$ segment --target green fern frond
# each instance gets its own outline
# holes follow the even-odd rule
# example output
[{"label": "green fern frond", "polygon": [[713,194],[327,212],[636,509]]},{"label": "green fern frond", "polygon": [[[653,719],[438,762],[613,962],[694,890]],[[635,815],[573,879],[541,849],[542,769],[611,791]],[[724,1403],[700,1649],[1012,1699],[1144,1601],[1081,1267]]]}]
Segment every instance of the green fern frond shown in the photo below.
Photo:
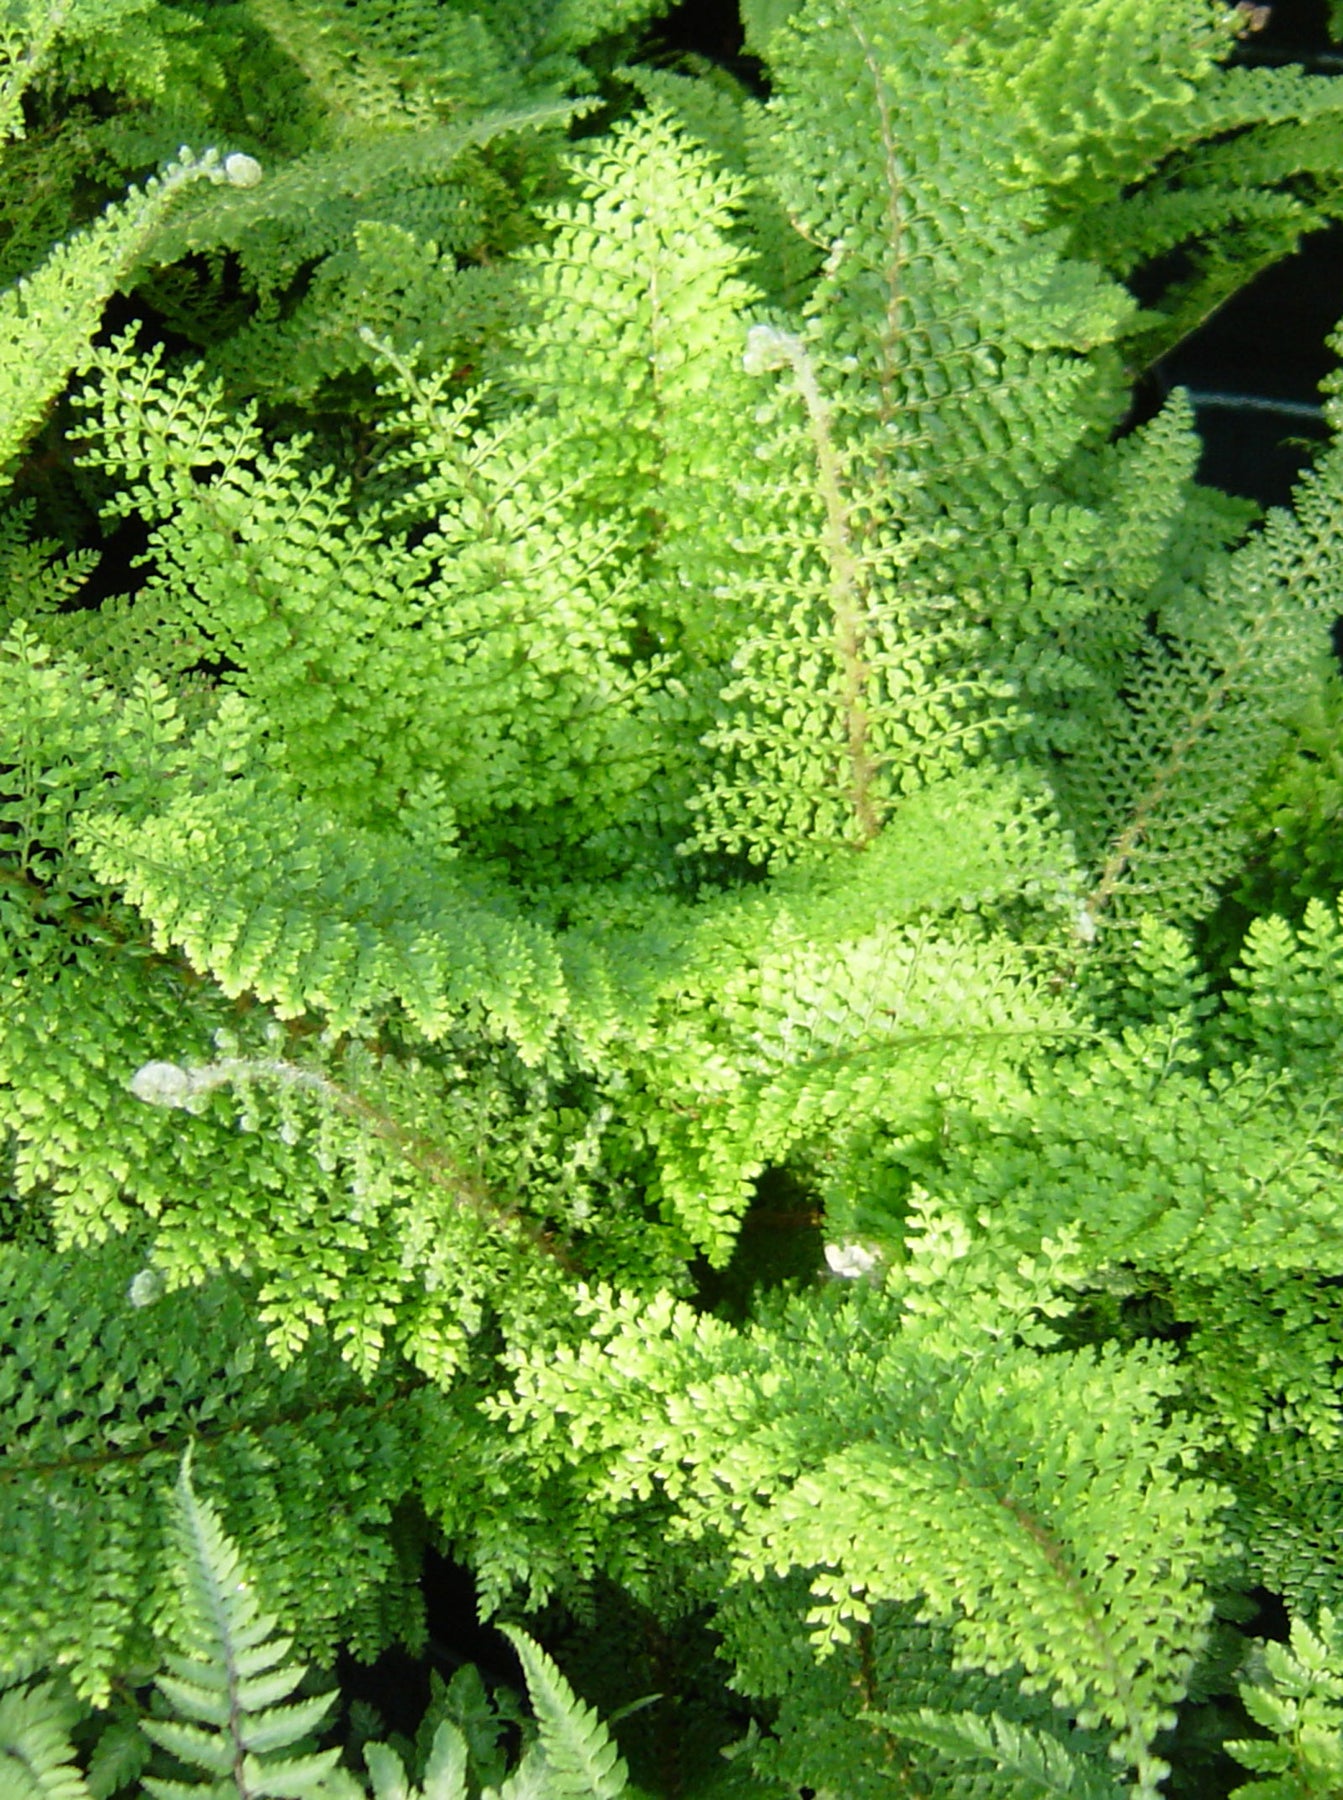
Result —
[{"label": "green fern frond", "polygon": [[[484,1612],[624,1590],[671,1636],[702,1618],[764,1721],[719,1792],[1110,1800],[1126,1768],[1144,1800],[1226,1699],[1250,1586],[1308,1615],[1343,1604],[1343,940],[1323,841],[1304,918],[1251,924],[1239,965],[1195,928],[1230,877],[1283,744],[1331,747],[1328,709],[1298,729],[1343,580],[1343,449],[1325,448],[1287,514],[1203,488],[1189,395],[1128,431],[1130,365],[1305,229],[1343,213],[1338,88],[1291,71],[1223,66],[1250,14],[1213,0],[745,0],[743,24],[771,94],[692,57],[630,68],[661,0],[263,0],[194,9],[171,0],[9,0],[1,41],[1,193],[0,462],[25,457],[0,547],[0,1607],[3,1720],[41,1752],[0,1769],[20,1800],[112,1800],[144,1771],[132,1702],[175,1628],[152,1719],[154,1800],[360,1800],[298,1668],[425,1644],[417,1565],[429,1536],[473,1568]],[[610,1800],[629,1784],[613,1742],[533,1640],[515,1631],[540,1729],[472,1676],[439,1685],[415,1743],[351,1722],[378,1800]],[[1263,1800],[1337,1787],[1333,1624],[1248,1664]],[[47,1706],[56,1669],[79,1700],[116,1701],[84,1781]],[[165,182],[98,211],[183,142],[240,146],[168,175],[216,182],[165,216]],[[120,285],[159,342],[90,344],[107,294]],[[135,569],[120,595],[91,580],[95,517]],[[210,1510],[181,1471],[168,1567],[161,1490],[191,1442]],[[1147,311],[1131,295],[1172,251],[1188,266]],[[42,415],[79,369],[78,430]]]},{"label": "green fern frond", "polygon": [[41,267],[0,294],[0,481],[12,469],[19,450],[73,370],[82,366],[107,300],[181,191],[196,181],[230,182],[242,175],[238,158],[221,160],[216,150],[195,158],[184,146],[177,160],[123,201],[108,208],[94,225],[57,246]]},{"label": "green fern frond", "polygon": [[1245,803],[1286,743],[1303,694],[1308,692],[1335,604],[1343,515],[1343,445],[1335,442],[1298,484],[1294,513],[1275,509],[1264,529],[1233,552],[1214,556],[1197,575],[1168,589],[1159,613],[1160,634],[1139,638],[1129,655],[1126,698],[1099,715],[1065,772],[1064,783],[1082,802],[1083,831],[1094,842],[1098,827],[1106,841],[1087,906],[1094,919],[1114,907],[1124,916],[1155,909],[1186,918],[1207,911],[1218,884],[1232,871],[1249,835]]},{"label": "green fern frond", "polygon": [[[284,1662],[293,1640],[275,1636],[275,1619],[262,1613],[237,1550],[212,1506],[193,1493],[190,1450],[184,1456],[174,1497],[173,1531],[177,1549],[182,1606],[172,1633],[179,1652],[167,1657],[168,1674],[158,1677],[157,1688],[179,1719],[144,1719],[142,1728],[154,1743],[213,1778],[210,1795],[236,1794],[239,1800],[317,1800],[331,1789],[328,1779],[339,1760],[339,1748],[315,1753],[306,1750],[306,1741],[328,1717],[337,1695],[328,1694],[283,1705],[307,1673],[303,1667]],[[201,1791],[196,1783],[146,1777],[143,1784],[154,1800],[187,1800]]]},{"label": "green fern frond", "polygon": [[[9,1351],[0,1370],[0,1442],[8,1478],[0,1486],[0,1539],[12,1548],[0,1576],[0,1668],[30,1656],[40,1668],[63,1668],[79,1697],[104,1706],[116,1678],[155,1665],[182,1553],[168,1538],[158,1499],[190,1442],[253,1552],[256,1605],[281,1613],[309,1660],[326,1665],[352,1637],[371,1659],[391,1641],[419,1645],[423,1605],[413,1584],[401,1580],[387,1520],[412,1486],[419,1430],[438,1405],[423,1383],[385,1375],[366,1386],[329,1346],[312,1345],[282,1370],[268,1352],[254,1294],[245,1283],[225,1278],[166,1294],[133,1243],[67,1252],[5,1245],[0,1256],[0,1321]],[[382,1608],[359,1607],[380,1594]]]},{"label": "green fern frond", "polygon": [[23,99],[25,91],[47,73],[49,63],[70,58],[101,35],[125,29],[135,15],[150,10],[156,0],[68,0],[58,7],[47,0],[17,0],[0,26],[0,145],[8,138],[24,136]]},{"label": "green fern frond", "polygon": [[1232,1800],[1329,1800],[1343,1782],[1343,1631],[1327,1607],[1320,1612],[1317,1632],[1301,1618],[1292,1619],[1289,1644],[1266,1643],[1250,1658],[1249,1679],[1240,1684],[1241,1699],[1252,1720],[1269,1736],[1229,1740],[1225,1748],[1245,1767],[1261,1777],[1233,1789]]},{"label": "green fern frond", "polygon": [[46,1681],[22,1687],[10,1687],[0,1695],[0,1800],[92,1800],[91,1792],[78,1765],[69,1730],[84,1715],[65,1681]]},{"label": "green fern frond", "polygon": [[1216,1556],[1226,1494],[1179,1474],[1200,1428],[1157,1416],[1180,1379],[1168,1359],[1148,1349],[1040,1355],[1039,1310],[1057,1311],[1067,1254],[1056,1244],[1048,1264],[974,1246],[954,1222],[931,1219],[906,1263],[877,1288],[789,1297],[741,1334],[684,1306],[589,1295],[590,1337],[572,1347],[546,1342],[515,1358],[515,1391],[498,1409],[546,1455],[571,1463],[591,1498],[604,1504],[664,1494],[677,1511],[676,1535],[703,1546],[723,1582],[764,1583],[793,1569],[812,1572],[810,1622],[819,1654],[833,1654],[867,1626],[880,1602],[919,1600],[922,1617],[948,1622],[959,1660],[998,1676],[1017,1670],[1023,1694],[1049,1696],[1088,1729],[1106,1728],[1149,1789],[1166,1770],[1151,1748],[1181,1695],[1208,1618],[1200,1583]]},{"label": "green fern frond", "polygon": [[363,1752],[372,1784],[373,1800],[467,1800],[468,1744],[461,1731],[450,1720],[442,1720],[436,1728],[427,1760],[422,1784],[417,1788],[408,1781],[406,1771],[396,1751],[386,1744],[373,1742],[366,1744]]},{"label": "green fern frond", "polygon": [[144,242],[144,262],[163,266],[191,253],[221,246],[234,249],[265,270],[282,253],[286,264],[298,265],[307,257],[345,247],[370,196],[428,180],[445,183],[454,163],[468,151],[510,133],[561,127],[588,108],[590,102],[544,99],[457,124],[433,124],[416,131],[393,131],[350,146],[307,153],[268,175],[253,191],[216,196],[185,210],[181,219],[160,223]]},{"label": "green fern frond", "polygon": [[28,531],[35,505],[30,499],[0,510],[0,633],[21,620],[47,619],[77,593],[100,560],[97,551],[80,551],[57,557],[60,546],[53,540],[31,540]]},{"label": "green fern frond", "polygon": [[730,1253],[733,1223],[746,1204],[751,1183],[767,1163],[782,1164],[798,1146],[827,1141],[878,1120],[898,1131],[915,1127],[934,1097],[1024,1061],[1041,1046],[1086,1031],[1063,996],[1051,992],[1040,969],[1002,938],[950,926],[883,927],[830,944],[778,936],[731,970],[718,964],[716,1002],[697,1018],[686,1000],[665,1009],[659,1038],[640,1061],[660,1102],[647,1108],[647,1129],[659,1152],[661,1197],[716,1264]]},{"label": "green fern frond", "polygon": [[991,1713],[984,1715],[968,1712],[950,1715],[924,1709],[917,1712],[865,1714],[900,1738],[929,1747],[953,1763],[988,1763],[997,1777],[990,1792],[1004,1800],[1120,1800],[1121,1784],[1072,1754],[1057,1737]]},{"label": "green fern frond", "polygon": [[538,1727],[538,1744],[545,1764],[544,1789],[548,1800],[615,1800],[626,1791],[628,1772],[604,1723],[594,1710],[581,1702],[549,1656],[526,1633],[505,1623],[500,1628],[519,1653]]},{"label": "green fern frond", "polygon": [[558,50],[573,51],[591,43],[601,35],[624,31],[643,24],[669,9],[673,0],[552,0],[543,30],[541,48],[552,53]]}]

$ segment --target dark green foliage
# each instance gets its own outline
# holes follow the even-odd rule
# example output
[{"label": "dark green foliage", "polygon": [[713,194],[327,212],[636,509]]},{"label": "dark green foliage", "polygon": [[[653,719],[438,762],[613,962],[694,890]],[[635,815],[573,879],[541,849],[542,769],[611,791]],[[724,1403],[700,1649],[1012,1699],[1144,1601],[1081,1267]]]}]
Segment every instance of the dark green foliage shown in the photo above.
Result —
[{"label": "dark green foliage", "polygon": [[[165,1571],[177,1595],[166,1631],[168,1646],[149,1715],[123,1703],[102,1721],[84,1774],[70,1732],[86,1715],[64,1682],[29,1683],[0,1690],[0,1793],[8,1800],[104,1800],[136,1775],[150,1800],[364,1800],[367,1789],[342,1762],[342,1746],[316,1748],[338,1696],[334,1691],[293,1695],[308,1684],[308,1670],[286,1660],[293,1640],[276,1635],[276,1620],[258,1610],[252,1574],[212,1506],[193,1491],[190,1445],[182,1460],[170,1515],[171,1554]],[[520,1656],[536,1720],[529,1721],[506,1695],[496,1709],[485,1702],[478,1672],[469,1665],[435,1697],[410,1753],[416,1788],[395,1745],[363,1738],[360,1746],[375,1800],[467,1800],[468,1793],[486,1800],[617,1800],[627,1789],[626,1770],[603,1722],[580,1701],[547,1654],[516,1627],[505,1627]],[[525,1748],[515,1770],[497,1784],[490,1778],[505,1767],[493,1731],[480,1725],[494,1713],[524,1726]],[[163,1766],[175,1773],[143,1773]]]},{"label": "dark green foliage", "polygon": [[393,1636],[417,1648],[423,1641],[422,1603],[400,1567],[391,1525],[395,1507],[412,1488],[426,1435],[445,1423],[441,1398],[404,1380],[362,1384],[329,1349],[312,1350],[282,1371],[266,1353],[252,1286],[226,1279],[165,1294],[163,1276],[128,1242],[76,1258],[11,1244],[4,1249],[0,1405],[6,1472],[0,1487],[0,1535],[10,1551],[0,1613],[0,1667],[60,1666],[81,1693],[102,1701],[112,1677],[153,1664],[155,1635],[172,1613],[174,1582],[166,1557],[167,1522],[157,1494],[188,1441],[198,1439],[197,1478],[203,1489],[229,1495],[231,1526],[256,1546],[257,1577],[306,1653],[328,1661],[338,1644],[353,1639],[374,1650]]}]

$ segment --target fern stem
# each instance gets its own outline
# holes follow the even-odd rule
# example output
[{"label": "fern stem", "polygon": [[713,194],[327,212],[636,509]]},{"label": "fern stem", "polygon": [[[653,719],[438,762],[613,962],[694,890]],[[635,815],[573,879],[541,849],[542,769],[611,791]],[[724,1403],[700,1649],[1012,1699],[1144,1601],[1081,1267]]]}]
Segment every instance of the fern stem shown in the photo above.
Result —
[{"label": "fern stem", "polygon": [[1055,1577],[1062,1583],[1074,1605],[1075,1615],[1109,1675],[1113,1700],[1124,1712],[1128,1731],[1124,1746],[1137,1770],[1144,1787],[1154,1774],[1166,1773],[1165,1767],[1147,1753],[1142,1722],[1142,1706],[1102,1624],[1106,1612],[1071,1563],[1058,1539],[1036,1518],[1031,1510],[1008,1494],[996,1494],[997,1504],[1018,1524],[1035,1546]]},{"label": "fern stem", "polygon": [[[880,363],[878,379],[881,398],[876,417],[883,426],[889,426],[899,406],[895,388],[894,347],[900,335],[899,306],[901,295],[901,272],[905,264],[903,218],[899,204],[903,186],[896,146],[896,135],[889,96],[877,52],[856,18],[850,12],[847,20],[862,49],[863,59],[872,76],[874,105],[881,142],[887,204],[887,238],[890,254],[885,267],[887,294],[886,317],[880,339]],[[884,474],[885,454],[880,452],[877,459],[878,484]]]},{"label": "fern stem", "polygon": [[240,1080],[266,1079],[315,1092],[348,1116],[353,1117],[391,1145],[403,1159],[437,1186],[447,1189],[456,1203],[473,1211],[489,1224],[509,1227],[566,1268],[574,1266],[564,1246],[557,1244],[547,1231],[523,1219],[515,1208],[495,1201],[484,1184],[457,1167],[438,1147],[414,1136],[393,1117],[358,1094],[345,1089],[320,1072],[277,1058],[227,1058],[202,1066],[186,1068],[156,1061],[144,1065],[131,1080],[131,1091],[147,1104],[186,1109],[193,1097]]},{"label": "fern stem", "polygon": [[[896,1736],[875,1717],[868,1720],[882,1745],[883,1757],[880,1773],[894,1784],[900,1793],[921,1797],[927,1793],[926,1785],[920,1781],[908,1751]],[[855,1641],[858,1652],[858,1669],[853,1680],[862,1695],[864,1713],[879,1716],[883,1710],[876,1664],[874,1631],[870,1621],[864,1620],[855,1629]]]}]

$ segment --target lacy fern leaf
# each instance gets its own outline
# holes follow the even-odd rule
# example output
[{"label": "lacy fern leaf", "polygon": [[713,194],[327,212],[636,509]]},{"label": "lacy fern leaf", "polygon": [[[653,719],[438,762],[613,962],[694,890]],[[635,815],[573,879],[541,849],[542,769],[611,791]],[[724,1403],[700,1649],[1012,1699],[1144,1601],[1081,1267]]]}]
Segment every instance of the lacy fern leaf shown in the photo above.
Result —
[{"label": "lacy fern leaf", "polygon": [[0,294],[0,477],[12,473],[16,455],[71,372],[86,356],[108,297],[180,190],[202,178],[228,183],[228,165],[212,150],[197,158],[184,146],[177,160],[119,205],[109,208],[93,226],[56,247],[41,267]]},{"label": "lacy fern leaf", "polygon": [[1343,1784],[1343,1629],[1328,1607],[1320,1611],[1317,1631],[1300,1618],[1292,1620],[1289,1644],[1264,1643],[1251,1658],[1247,1681],[1240,1683],[1240,1695],[1250,1718],[1270,1736],[1265,1738],[1229,1740],[1226,1748],[1241,1764],[1262,1778],[1236,1787],[1231,1800],[1328,1800]]},{"label": "lacy fern leaf", "polygon": [[461,1731],[450,1720],[442,1720],[435,1730],[422,1784],[417,1788],[409,1780],[400,1756],[388,1744],[371,1742],[364,1746],[364,1756],[371,1780],[374,1800],[466,1800],[468,1791],[467,1780],[468,1744]]}]

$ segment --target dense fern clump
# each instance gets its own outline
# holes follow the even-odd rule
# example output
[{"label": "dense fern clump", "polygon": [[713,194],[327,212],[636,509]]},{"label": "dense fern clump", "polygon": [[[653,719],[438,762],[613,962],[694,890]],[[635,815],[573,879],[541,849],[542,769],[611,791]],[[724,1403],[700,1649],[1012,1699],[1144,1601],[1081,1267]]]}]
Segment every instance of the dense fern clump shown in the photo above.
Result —
[{"label": "dense fern clump", "polygon": [[[758,84],[658,46],[663,0],[229,0],[15,0],[0,21],[0,1099],[8,1155],[0,1215],[0,1800],[276,1795],[298,1800],[615,1800],[629,1782],[614,1742],[532,1634],[601,1633],[610,1595],[646,1627],[592,1665],[606,1711],[645,1697],[635,1667],[719,1653],[712,1751],[666,1764],[690,1711],[672,1676],[634,1779],[669,1795],[1155,1796],[1195,1741],[1269,1800],[1337,1787],[1342,1614],[1343,934],[1330,628],[1343,596],[1343,400],[1291,510],[1260,511],[1201,483],[1189,395],[1128,429],[1132,381],[1222,299],[1343,209],[1343,89],[1326,78],[1232,61],[1245,13],[1215,0],[748,0],[741,11]],[[335,1726],[303,1666],[430,1647],[418,1573],[427,1546],[465,1562],[521,1662],[536,1719],[442,1681],[416,1744]],[[1289,1645],[1256,1645],[1264,1597],[1291,1612]]]}]

